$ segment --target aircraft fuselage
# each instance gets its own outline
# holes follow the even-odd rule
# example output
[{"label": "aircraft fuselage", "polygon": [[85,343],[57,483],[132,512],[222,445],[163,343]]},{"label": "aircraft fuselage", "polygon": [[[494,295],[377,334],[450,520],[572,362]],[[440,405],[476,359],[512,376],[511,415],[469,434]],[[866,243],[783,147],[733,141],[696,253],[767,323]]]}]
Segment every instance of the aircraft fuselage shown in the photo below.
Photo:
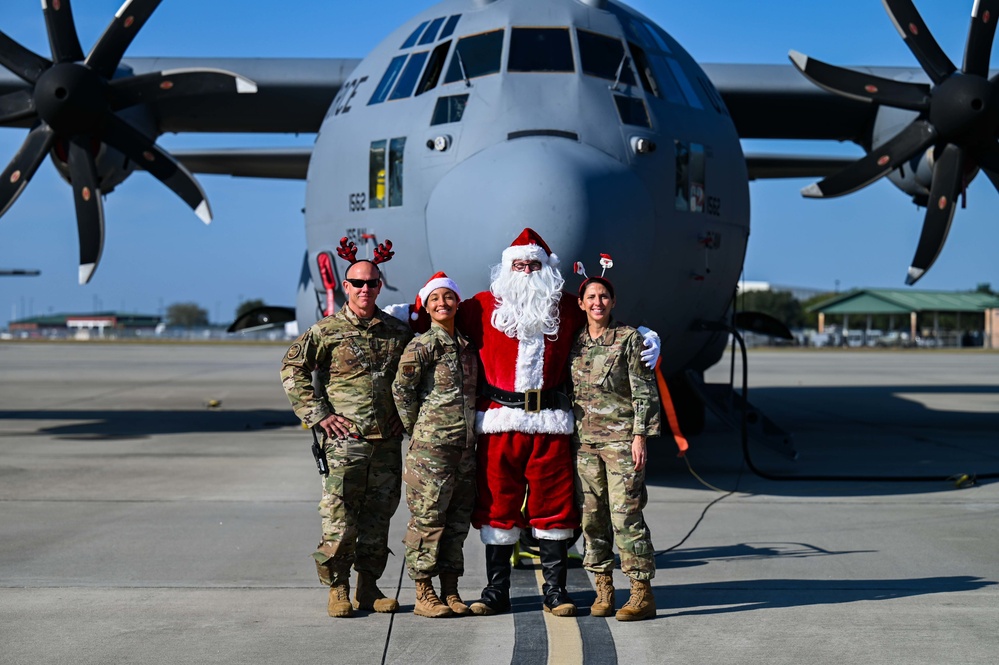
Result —
[{"label": "aircraft fuselage", "polygon": [[666,33],[636,12],[619,4],[570,0],[445,0],[400,26],[361,62],[340,91],[322,125],[310,162],[306,202],[307,261],[316,296],[299,309],[300,326],[320,318],[327,299],[319,255],[330,253],[335,274],[324,279],[338,285],[346,265],[334,253],[343,235],[359,245],[358,257],[370,257],[375,244],[391,238],[397,256],[385,266],[381,304],[410,302],[433,271],[444,270],[470,295],[488,287],[489,269],[524,227],[535,228],[559,257],[567,291],[575,292],[581,278],[572,274],[572,262],[582,261],[590,274],[599,274],[599,253],[612,254],[615,267],[607,273],[618,291],[617,318],[629,323],[649,325],[662,335],[664,371],[711,365],[721,352],[717,337],[688,331],[694,320],[721,320],[729,306],[742,266],[750,224],[747,170],[736,131],[718,93],[691,57]]}]

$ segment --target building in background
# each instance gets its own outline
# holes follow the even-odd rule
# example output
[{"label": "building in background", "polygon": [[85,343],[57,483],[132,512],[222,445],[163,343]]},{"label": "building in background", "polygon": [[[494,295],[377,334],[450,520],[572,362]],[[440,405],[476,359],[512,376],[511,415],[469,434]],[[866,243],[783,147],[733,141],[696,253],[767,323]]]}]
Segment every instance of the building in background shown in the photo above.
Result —
[{"label": "building in background", "polygon": [[15,337],[33,337],[87,339],[109,339],[131,337],[152,337],[162,330],[162,317],[156,315],[132,314],[113,312],[100,312],[83,314],[52,314],[11,321],[8,327],[10,334]]}]

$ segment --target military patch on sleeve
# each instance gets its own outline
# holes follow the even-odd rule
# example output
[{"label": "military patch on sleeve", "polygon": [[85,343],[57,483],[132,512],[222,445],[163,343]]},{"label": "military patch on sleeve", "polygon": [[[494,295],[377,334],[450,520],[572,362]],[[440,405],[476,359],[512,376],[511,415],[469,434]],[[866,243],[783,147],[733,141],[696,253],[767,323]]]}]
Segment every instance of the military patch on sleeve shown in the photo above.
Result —
[{"label": "military patch on sleeve", "polygon": [[402,368],[402,373],[404,377],[408,379],[413,377],[415,375],[416,367],[413,365],[404,365]]},{"label": "military patch on sleeve", "polygon": [[294,343],[289,349],[286,355],[286,360],[294,360],[298,358],[302,353],[302,347],[300,343]]}]

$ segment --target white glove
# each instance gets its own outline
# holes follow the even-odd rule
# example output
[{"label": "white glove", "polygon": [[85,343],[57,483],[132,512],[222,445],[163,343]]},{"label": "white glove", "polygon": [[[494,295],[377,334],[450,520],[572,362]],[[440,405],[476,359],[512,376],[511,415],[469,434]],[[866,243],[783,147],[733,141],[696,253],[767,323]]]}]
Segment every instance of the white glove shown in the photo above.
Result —
[{"label": "white glove", "polygon": [[640,355],[641,361],[650,369],[655,369],[661,350],[661,342],[657,333],[642,325],[636,329],[644,338],[644,348]]},{"label": "white glove", "polygon": [[406,303],[388,305],[382,308],[382,311],[408,325],[410,322],[410,313],[411,305]]}]

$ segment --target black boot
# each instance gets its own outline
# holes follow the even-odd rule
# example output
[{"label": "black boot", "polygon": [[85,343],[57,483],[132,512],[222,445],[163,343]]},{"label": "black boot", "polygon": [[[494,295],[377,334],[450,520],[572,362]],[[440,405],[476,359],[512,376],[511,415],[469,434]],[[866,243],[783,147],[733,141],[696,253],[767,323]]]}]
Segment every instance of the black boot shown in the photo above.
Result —
[{"label": "black boot", "polygon": [[470,605],[471,611],[477,615],[490,615],[510,611],[510,594],[511,558],[514,549],[514,545],[486,545],[486,560],[487,586],[483,589],[481,598]]},{"label": "black boot", "polygon": [[576,616],[576,607],[569,597],[565,587],[567,576],[568,550],[568,541],[560,541],[539,539],[540,557],[544,582],[543,586],[544,598],[544,610],[556,616]]}]

